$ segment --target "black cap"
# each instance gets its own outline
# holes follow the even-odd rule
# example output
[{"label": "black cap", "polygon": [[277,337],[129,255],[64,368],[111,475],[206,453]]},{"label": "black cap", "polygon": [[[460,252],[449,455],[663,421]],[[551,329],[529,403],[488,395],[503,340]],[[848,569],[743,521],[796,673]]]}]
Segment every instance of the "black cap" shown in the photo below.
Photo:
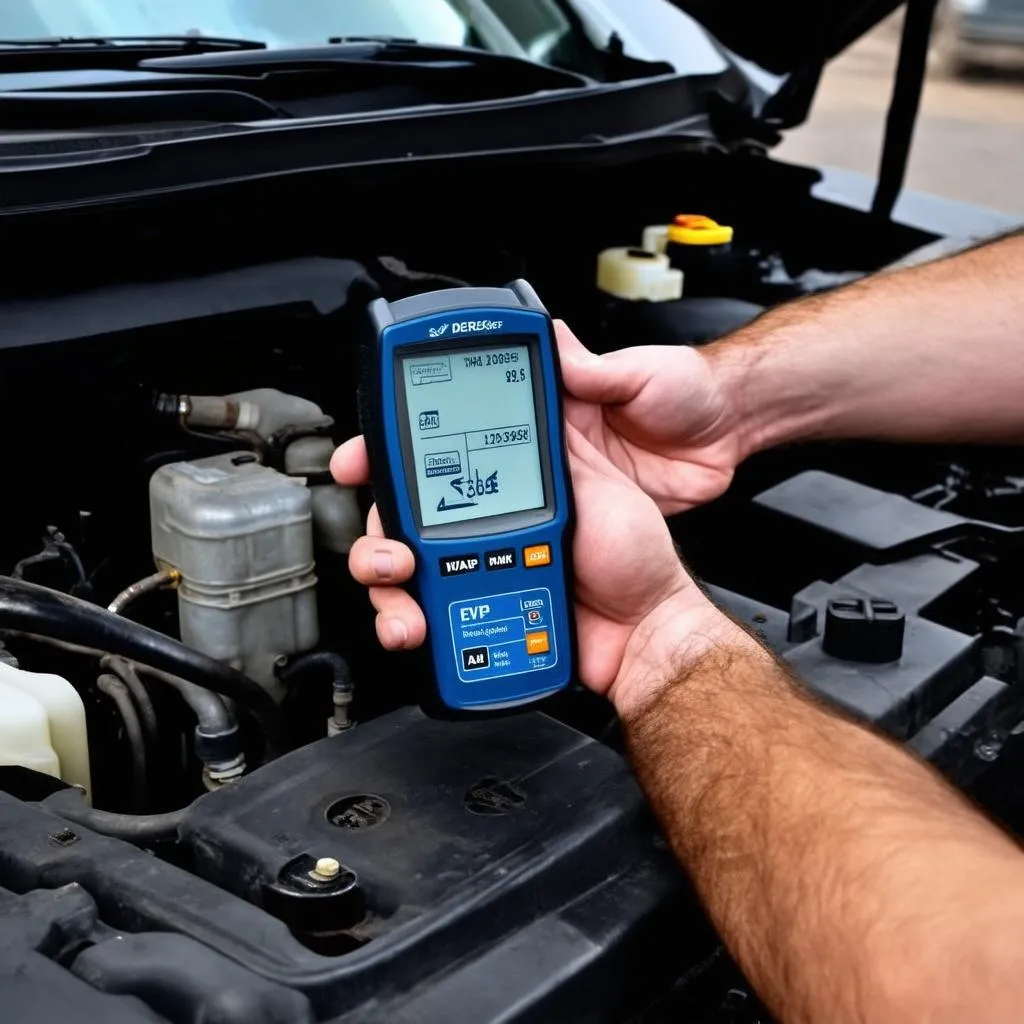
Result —
[{"label": "black cap", "polygon": [[894,602],[876,598],[850,597],[830,600],[827,605],[823,643],[823,650],[832,657],[853,662],[883,664],[897,661],[902,657],[905,626],[905,615]]}]

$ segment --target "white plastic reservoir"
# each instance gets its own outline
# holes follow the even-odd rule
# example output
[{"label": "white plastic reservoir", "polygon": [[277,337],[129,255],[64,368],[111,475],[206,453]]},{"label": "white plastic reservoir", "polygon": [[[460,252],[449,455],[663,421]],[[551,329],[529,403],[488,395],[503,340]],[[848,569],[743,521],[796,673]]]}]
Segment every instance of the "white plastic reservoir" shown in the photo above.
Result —
[{"label": "white plastic reservoir", "polygon": [[82,786],[91,797],[87,728],[83,703],[73,686],[60,676],[27,672],[0,662],[0,764],[22,766],[59,778],[68,783]]}]

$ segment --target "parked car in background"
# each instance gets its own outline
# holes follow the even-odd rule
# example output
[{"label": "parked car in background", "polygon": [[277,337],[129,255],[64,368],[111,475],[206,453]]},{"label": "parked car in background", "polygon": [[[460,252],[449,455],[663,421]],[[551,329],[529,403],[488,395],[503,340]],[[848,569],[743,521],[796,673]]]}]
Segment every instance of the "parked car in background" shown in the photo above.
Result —
[{"label": "parked car in background", "polygon": [[1024,69],[1024,0],[952,0],[942,14],[939,38],[939,51],[946,70],[953,75],[962,76],[995,68]]}]

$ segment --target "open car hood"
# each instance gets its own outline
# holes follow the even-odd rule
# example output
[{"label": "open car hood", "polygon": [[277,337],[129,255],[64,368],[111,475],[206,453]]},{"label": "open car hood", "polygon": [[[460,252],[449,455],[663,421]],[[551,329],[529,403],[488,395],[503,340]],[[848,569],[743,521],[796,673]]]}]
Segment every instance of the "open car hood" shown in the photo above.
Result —
[{"label": "open car hood", "polygon": [[721,42],[735,53],[776,74],[791,74],[804,72],[831,59],[872,28],[901,5],[901,0],[737,0],[669,0],[672,4],[689,14],[702,24]]}]

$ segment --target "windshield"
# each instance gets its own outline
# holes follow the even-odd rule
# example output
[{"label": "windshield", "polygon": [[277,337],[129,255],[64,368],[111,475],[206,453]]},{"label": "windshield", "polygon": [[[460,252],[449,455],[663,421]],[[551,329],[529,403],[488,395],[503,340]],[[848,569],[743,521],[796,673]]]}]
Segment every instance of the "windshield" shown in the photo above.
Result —
[{"label": "windshield", "polygon": [[198,35],[251,38],[273,47],[322,44],[334,37],[382,36],[406,38],[425,43],[476,47],[554,64],[580,30],[561,0],[67,0],[0,0],[0,36],[12,39],[44,37]]},{"label": "windshield", "polygon": [[665,0],[0,0],[0,39],[30,39],[59,37],[178,36],[191,34],[257,40],[271,47],[318,45],[336,37],[383,36],[411,39],[422,43],[474,47],[588,74],[595,74],[595,54],[605,49],[612,35],[618,36],[627,54],[645,60],[667,60],[683,73],[708,73],[723,70],[724,61],[695,22]]}]

